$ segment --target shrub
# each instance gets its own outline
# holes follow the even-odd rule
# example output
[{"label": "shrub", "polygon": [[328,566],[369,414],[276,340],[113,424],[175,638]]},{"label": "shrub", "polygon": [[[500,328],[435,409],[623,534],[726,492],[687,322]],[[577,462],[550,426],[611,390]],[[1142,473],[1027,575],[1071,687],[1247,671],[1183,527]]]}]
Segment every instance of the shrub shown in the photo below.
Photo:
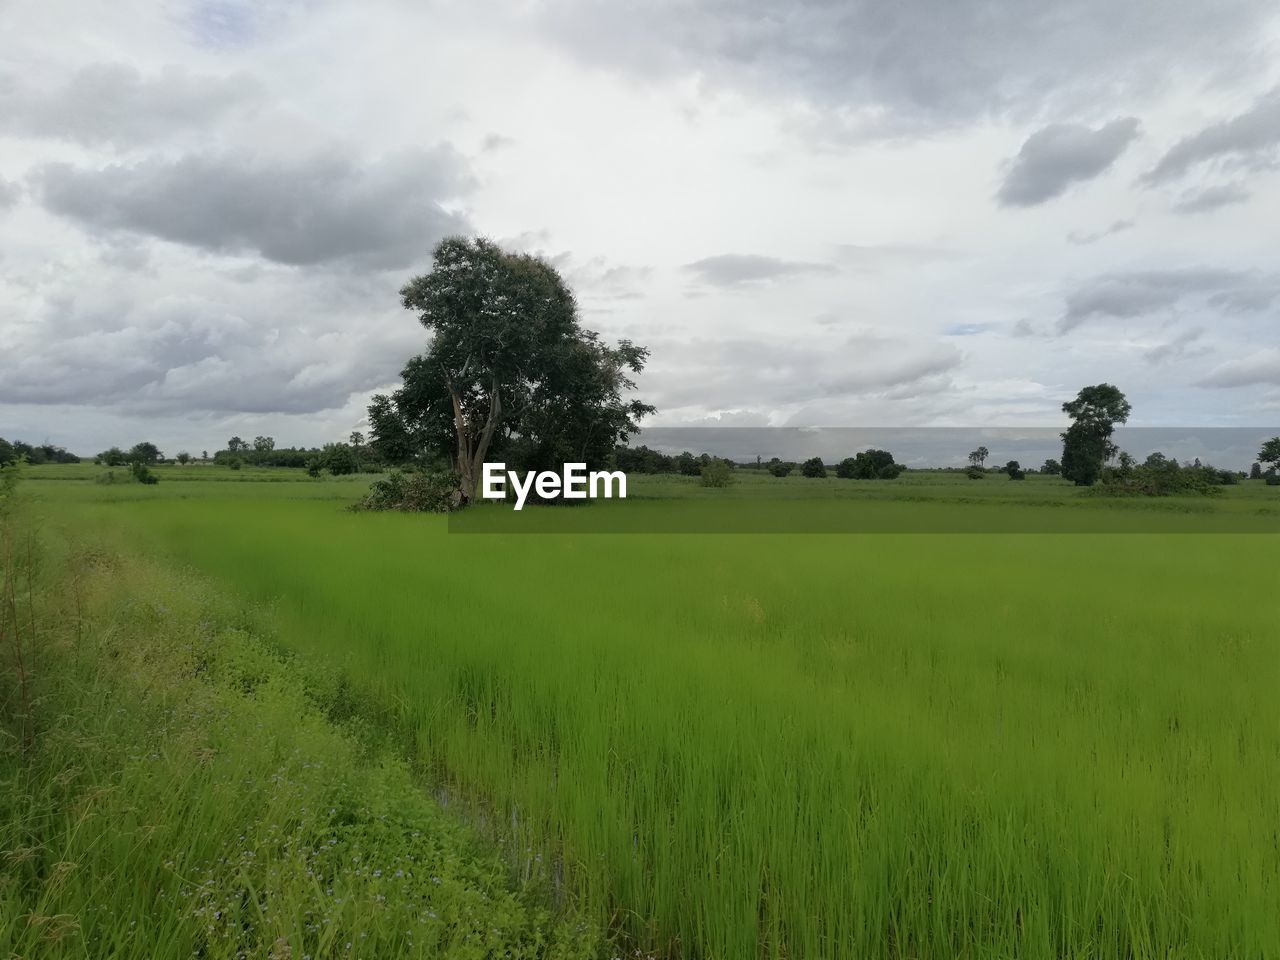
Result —
[{"label": "shrub", "polygon": [[775,459],[769,463],[768,468],[771,475],[780,478],[788,476],[795,469],[795,464],[789,462],[785,462]]},{"label": "shrub", "polygon": [[229,459],[227,466],[234,471],[239,471],[242,467],[242,461],[239,457]]},{"label": "shrub", "polygon": [[1214,495],[1220,493],[1222,485],[1238,482],[1238,477],[1229,471],[1223,471],[1197,462],[1190,466],[1180,466],[1177,461],[1155,452],[1139,465],[1127,453],[1120,453],[1118,467],[1105,467],[1100,476],[1102,484],[1098,491],[1102,495],[1125,496]]},{"label": "shrub", "polygon": [[1020,466],[1019,462],[1015,460],[1010,460],[1004,468],[1004,472],[1008,475],[1011,480],[1025,480],[1025,473]]},{"label": "shrub", "polygon": [[986,474],[985,470],[978,466],[974,465],[967,468],[965,472],[966,476],[972,480],[978,480],[985,479]]},{"label": "shrub", "polygon": [[820,457],[814,457],[805,461],[801,468],[802,476],[812,478],[823,478],[827,476],[825,465]]},{"label": "shrub", "polygon": [[701,485],[707,487],[722,488],[727,487],[733,482],[733,478],[729,463],[721,458],[714,458],[701,467],[700,476]]},{"label": "shrub", "polygon": [[159,481],[146,464],[140,461],[133,461],[130,466],[130,471],[133,479],[140,483],[148,485],[157,484]]},{"label": "shrub", "polygon": [[376,511],[397,510],[407,512],[421,512],[444,513],[457,509],[459,502],[459,489],[457,477],[450,473],[438,471],[417,472],[408,474],[394,470],[372,483],[367,495],[350,508],[356,511]]}]

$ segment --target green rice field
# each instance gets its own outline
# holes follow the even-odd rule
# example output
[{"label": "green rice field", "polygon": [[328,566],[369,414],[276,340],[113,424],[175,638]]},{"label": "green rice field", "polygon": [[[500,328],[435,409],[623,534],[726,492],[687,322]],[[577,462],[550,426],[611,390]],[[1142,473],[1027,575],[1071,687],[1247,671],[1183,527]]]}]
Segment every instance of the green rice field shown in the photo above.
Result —
[{"label": "green rice field", "polygon": [[[1210,501],[1100,502],[1056,478],[966,480],[962,474],[909,474],[891,483],[749,476],[723,492],[680,478],[634,478],[629,501],[585,510],[645,511],[709,503],[849,519],[881,506],[900,520],[931,519],[880,533],[599,533],[452,532],[444,517],[347,512],[370,478],[309,480],[301,471],[158,467],[158,486],[95,484],[99,467],[33,468],[24,483],[43,521],[77,542],[103,543],[205,576],[255,610],[278,644],[304,661],[338,669],[415,762],[422,790],[460,813],[499,849],[515,874],[594,918],[628,948],[656,958],[975,958],[1187,960],[1280,957],[1280,543],[1274,533],[1204,532],[1203,517],[1275,531],[1280,490],[1249,481]],[[934,532],[934,515],[991,516],[990,532]],[[1046,532],[1040,516],[1087,517],[1089,533]],[[1147,532],[1100,532],[1155,513],[1174,522]]]}]

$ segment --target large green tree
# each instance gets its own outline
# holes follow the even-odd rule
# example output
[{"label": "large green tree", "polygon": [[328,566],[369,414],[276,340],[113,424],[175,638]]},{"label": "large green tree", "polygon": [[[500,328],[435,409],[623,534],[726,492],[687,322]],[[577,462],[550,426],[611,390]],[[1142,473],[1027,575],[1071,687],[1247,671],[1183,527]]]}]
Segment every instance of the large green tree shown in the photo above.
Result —
[{"label": "large green tree", "polygon": [[379,456],[392,463],[414,459],[447,460],[457,476],[460,501],[474,500],[484,461],[499,458],[518,469],[549,469],[569,461],[601,467],[654,407],[626,396],[636,386],[630,376],[642,370],[649,351],[624,340],[612,347],[579,325],[575,298],[554,267],[537,256],[509,253],[486,239],[448,238],[435,247],[431,272],[413,278],[401,291],[402,302],[432,335],[427,351],[410,359],[402,371],[403,385],[390,395],[376,395],[368,408],[372,442]]},{"label": "large green tree", "polygon": [[1117,451],[1111,440],[1115,426],[1126,422],[1131,412],[1131,405],[1121,391],[1113,385],[1104,383],[1082,388],[1076,398],[1063,404],[1062,410],[1072,418],[1072,424],[1061,436],[1064,444],[1061,467],[1063,476],[1079,485],[1092,485],[1101,475],[1103,466]]}]

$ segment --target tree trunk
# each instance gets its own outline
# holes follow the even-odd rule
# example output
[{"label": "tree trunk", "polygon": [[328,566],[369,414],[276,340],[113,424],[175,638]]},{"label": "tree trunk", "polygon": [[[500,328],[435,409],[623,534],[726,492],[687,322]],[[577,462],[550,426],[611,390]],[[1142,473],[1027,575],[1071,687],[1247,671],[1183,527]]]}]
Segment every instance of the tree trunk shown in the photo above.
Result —
[{"label": "tree trunk", "polygon": [[471,503],[476,497],[476,490],[483,468],[483,464],[501,416],[502,407],[496,377],[492,383],[488,415],[484,426],[478,438],[474,436],[464,414],[459,396],[451,380],[447,381],[454,411],[455,428],[458,440],[458,451],[457,460],[459,479],[459,492],[462,504]]}]

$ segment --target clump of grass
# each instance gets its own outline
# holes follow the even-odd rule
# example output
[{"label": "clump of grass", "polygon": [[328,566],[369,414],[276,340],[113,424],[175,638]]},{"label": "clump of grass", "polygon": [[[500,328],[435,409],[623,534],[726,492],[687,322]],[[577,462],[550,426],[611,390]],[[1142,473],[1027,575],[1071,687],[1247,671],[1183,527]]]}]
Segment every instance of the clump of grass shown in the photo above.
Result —
[{"label": "clump of grass", "polygon": [[152,563],[82,551],[74,554],[82,631],[53,636],[38,689],[45,723],[29,752],[7,745],[0,757],[0,956],[273,958],[336,957],[591,957],[599,945],[592,927],[563,912],[553,916],[537,890],[512,890],[504,862],[424,793],[403,762],[327,721],[294,667],[242,626],[244,613],[200,579],[164,571]]}]

